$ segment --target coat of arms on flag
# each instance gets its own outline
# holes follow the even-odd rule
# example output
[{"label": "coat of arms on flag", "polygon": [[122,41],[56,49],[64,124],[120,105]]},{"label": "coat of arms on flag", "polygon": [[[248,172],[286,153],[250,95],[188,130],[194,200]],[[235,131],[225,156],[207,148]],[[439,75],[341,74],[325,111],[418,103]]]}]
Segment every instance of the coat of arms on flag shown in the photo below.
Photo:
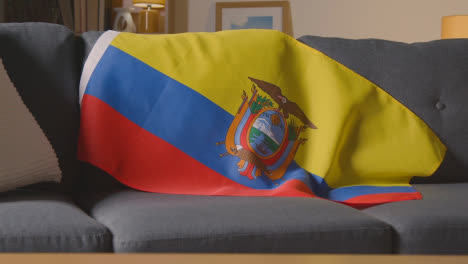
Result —
[{"label": "coat of arms on flag", "polygon": [[[216,145],[225,144],[227,152],[219,156],[231,155],[239,157],[240,161],[237,163],[239,174],[253,180],[261,176],[266,176],[273,180],[281,179],[292,161],[300,145],[305,144],[307,139],[301,137],[301,133],[306,129],[318,129],[307,117],[297,104],[288,100],[281,92],[281,88],[271,83],[250,77],[248,78],[254,83],[251,90],[252,94],[250,100],[244,90],[242,97],[242,102],[227,132],[226,139],[224,142],[217,142]],[[265,97],[258,93],[257,87],[266,93]]]}]

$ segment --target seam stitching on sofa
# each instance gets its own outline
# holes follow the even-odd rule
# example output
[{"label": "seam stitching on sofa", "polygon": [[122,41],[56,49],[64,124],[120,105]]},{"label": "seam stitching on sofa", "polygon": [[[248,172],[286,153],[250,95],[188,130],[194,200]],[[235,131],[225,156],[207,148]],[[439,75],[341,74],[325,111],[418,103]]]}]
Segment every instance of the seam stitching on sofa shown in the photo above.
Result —
[{"label": "seam stitching on sofa", "polygon": [[[184,237],[164,239],[156,239],[133,241],[125,241],[114,238],[114,244],[126,245],[127,244],[134,244],[136,245],[145,243],[160,242],[167,241],[190,240],[219,240],[229,238],[233,238],[250,237],[252,236],[266,238],[271,237],[275,237],[285,235],[289,237],[301,236],[308,233],[306,231],[301,233],[284,233],[275,235],[265,234],[259,234],[257,233],[245,234],[223,235],[215,237]],[[391,228],[387,227],[382,228],[365,228],[342,230],[325,230],[317,232],[312,232],[316,234],[319,233],[324,233],[332,231],[339,233],[346,231],[382,231],[387,232]]]},{"label": "seam stitching on sofa", "polygon": [[105,238],[106,236],[110,236],[108,237],[112,238],[112,235],[111,234],[101,233],[99,234],[83,235],[83,237],[76,237],[78,236],[70,237],[65,236],[67,235],[61,236],[6,236],[0,237],[0,240],[17,239],[45,239],[56,238],[61,239],[63,238],[69,240],[80,240],[84,238]]}]

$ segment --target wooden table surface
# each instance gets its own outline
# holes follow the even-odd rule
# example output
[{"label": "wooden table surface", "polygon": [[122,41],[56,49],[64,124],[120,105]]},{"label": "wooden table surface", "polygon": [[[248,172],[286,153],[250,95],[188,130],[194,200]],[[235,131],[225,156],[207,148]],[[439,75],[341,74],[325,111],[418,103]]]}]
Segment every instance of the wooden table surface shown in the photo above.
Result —
[{"label": "wooden table surface", "polygon": [[232,264],[295,264],[311,263],[324,264],[404,264],[408,263],[437,264],[468,263],[468,256],[446,256],[428,255],[422,256],[402,255],[348,255],[294,254],[183,254],[98,254],[72,254],[68,253],[62,254],[51,254],[47,253],[41,254],[32,253],[16,254],[5,253],[0,255],[0,263],[14,263],[53,264],[101,264],[105,263],[116,264],[135,264],[174,263],[209,264],[213,263]]}]

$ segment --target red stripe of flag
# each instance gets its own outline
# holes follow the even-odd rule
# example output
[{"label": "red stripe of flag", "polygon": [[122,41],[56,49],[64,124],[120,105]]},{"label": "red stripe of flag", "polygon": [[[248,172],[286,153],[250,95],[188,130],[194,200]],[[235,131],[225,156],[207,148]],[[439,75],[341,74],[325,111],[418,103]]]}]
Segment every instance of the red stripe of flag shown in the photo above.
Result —
[{"label": "red stripe of flag", "polygon": [[418,192],[403,193],[384,193],[374,194],[362,195],[354,197],[345,201],[339,202],[341,203],[355,207],[364,207],[374,205],[391,202],[410,200],[417,200],[422,199],[422,195]]}]

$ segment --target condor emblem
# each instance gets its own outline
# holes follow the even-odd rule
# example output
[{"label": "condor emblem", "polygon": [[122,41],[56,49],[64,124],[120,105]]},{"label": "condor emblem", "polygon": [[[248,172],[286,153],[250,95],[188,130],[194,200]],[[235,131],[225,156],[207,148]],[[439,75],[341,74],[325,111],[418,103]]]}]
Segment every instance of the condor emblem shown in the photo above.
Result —
[{"label": "condor emblem", "polygon": [[[224,144],[227,152],[218,156],[222,157],[229,155],[237,156],[240,160],[237,164],[239,174],[245,176],[252,180],[263,175],[275,180],[282,178],[289,165],[293,160],[299,146],[305,143],[307,139],[299,137],[306,128],[316,129],[317,128],[306,116],[296,103],[289,101],[282,93],[280,87],[270,83],[249,77],[253,83],[251,100],[244,91],[241,97],[243,100],[227,132],[225,141],[216,143],[217,145]],[[257,87],[264,91],[269,96],[263,96],[259,95]]]}]

